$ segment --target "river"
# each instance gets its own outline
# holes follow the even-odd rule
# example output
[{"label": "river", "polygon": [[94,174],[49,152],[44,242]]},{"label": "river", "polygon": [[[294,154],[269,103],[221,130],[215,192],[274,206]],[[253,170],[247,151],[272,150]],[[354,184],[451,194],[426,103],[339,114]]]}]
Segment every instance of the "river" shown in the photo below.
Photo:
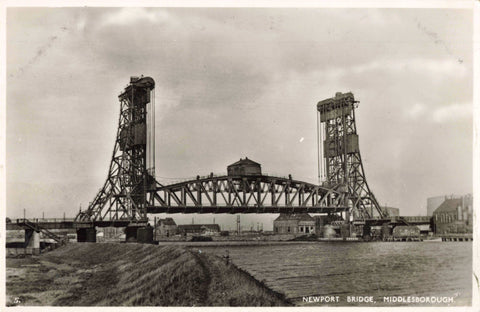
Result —
[{"label": "river", "polygon": [[211,252],[223,257],[228,249],[230,260],[237,266],[247,271],[258,280],[263,282],[272,289],[282,293],[296,305],[355,306],[391,306],[395,305],[420,306],[462,306],[471,305],[472,287],[472,242],[314,242],[298,244],[281,244],[258,246],[199,247],[204,252]]}]

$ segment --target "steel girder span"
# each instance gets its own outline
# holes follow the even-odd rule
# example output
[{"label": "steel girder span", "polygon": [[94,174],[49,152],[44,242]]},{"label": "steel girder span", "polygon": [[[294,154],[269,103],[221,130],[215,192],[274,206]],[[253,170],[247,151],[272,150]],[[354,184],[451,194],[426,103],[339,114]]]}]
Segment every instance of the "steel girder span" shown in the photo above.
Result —
[{"label": "steel girder span", "polygon": [[148,196],[147,213],[274,213],[320,213],[339,212],[349,210],[344,204],[345,200],[344,195],[336,190],[300,181],[272,176],[260,175],[256,176],[213,176],[164,186],[159,185],[154,192],[150,192]]}]

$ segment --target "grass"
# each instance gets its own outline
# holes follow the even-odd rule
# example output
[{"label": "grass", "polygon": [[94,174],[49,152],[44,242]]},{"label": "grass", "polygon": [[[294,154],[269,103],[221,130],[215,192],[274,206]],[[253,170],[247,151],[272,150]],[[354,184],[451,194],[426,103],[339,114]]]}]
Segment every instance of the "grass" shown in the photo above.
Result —
[{"label": "grass", "polygon": [[232,264],[225,264],[223,260],[211,254],[201,254],[197,256],[206,264],[207,269],[210,273],[212,280],[209,285],[207,305],[212,306],[279,306],[292,305],[285,299],[284,295],[273,291],[266,287],[263,283],[256,280],[248,273],[238,268]]},{"label": "grass", "polygon": [[281,294],[272,291],[245,272],[213,255],[173,246],[158,247],[154,245],[107,243],[81,243],[68,245],[46,254],[30,259],[15,259],[7,262],[7,296],[11,298],[21,298],[21,305],[92,306],[280,306],[291,305]]}]

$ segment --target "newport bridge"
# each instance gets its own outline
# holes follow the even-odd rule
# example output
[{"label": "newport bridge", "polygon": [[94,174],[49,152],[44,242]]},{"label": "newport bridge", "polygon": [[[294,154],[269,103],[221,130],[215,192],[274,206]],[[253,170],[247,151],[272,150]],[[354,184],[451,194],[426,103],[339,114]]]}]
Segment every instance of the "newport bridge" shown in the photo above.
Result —
[{"label": "newport bridge", "polygon": [[148,235],[152,228],[148,226],[148,214],[165,213],[288,213],[334,213],[341,214],[346,223],[363,225],[368,220],[375,220],[380,223],[389,221],[387,212],[381,208],[367,183],[360,155],[359,142],[355,121],[355,109],[359,106],[352,93],[338,93],[332,98],[321,101],[316,106],[319,159],[318,164],[319,177],[322,181],[318,185],[288,178],[277,177],[256,173],[230,174],[223,176],[198,177],[192,180],[168,185],[161,185],[155,178],[155,81],[149,77],[131,77],[130,82],[119,96],[119,104],[118,127],[108,174],[104,184],[87,209],[80,211],[71,224],[77,229],[78,241],[95,241],[95,227],[126,227],[127,239]]}]

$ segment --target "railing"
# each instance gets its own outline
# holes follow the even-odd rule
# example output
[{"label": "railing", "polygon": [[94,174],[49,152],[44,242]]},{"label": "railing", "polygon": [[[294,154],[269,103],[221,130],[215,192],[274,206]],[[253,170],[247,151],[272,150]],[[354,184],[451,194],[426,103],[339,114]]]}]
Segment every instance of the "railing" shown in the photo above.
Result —
[{"label": "railing", "polygon": [[43,228],[36,223],[31,222],[26,219],[20,219],[24,221],[20,222],[18,218],[16,223],[22,223],[26,226],[31,229],[37,232],[41,232],[42,233],[48,237],[63,245],[64,244],[68,242],[68,238],[66,237],[61,237],[48,230],[44,228]]},{"label": "railing", "polygon": [[[224,177],[229,175],[226,173],[211,173],[207,175],[199,175],[191,177],[174,178],[162,177],[160,176],[156,177],[157,180],[164,181],[164,186],[167,186],[171,184],[176,184],[190,181],[208,179],[208,178],[217,177]],[[282,174],[270,173],[270,174],[262,172],[260,175],[268,177],[272,177],[286,179],[292,179],[293,177],[292,175],[288,175],[286,176]],[[316,184],[311,182],[306,182],[310,184]],[[299,177],[295,176],[297,177],[295,178],[301,178]]]},{"label": "railing", "polygon": [[19,218],[18,220],[17,218],[15,223],[23,223],[27,222],[36,223],[51,223],[70,222],[74,222],[74,218],[24,218]]}]

